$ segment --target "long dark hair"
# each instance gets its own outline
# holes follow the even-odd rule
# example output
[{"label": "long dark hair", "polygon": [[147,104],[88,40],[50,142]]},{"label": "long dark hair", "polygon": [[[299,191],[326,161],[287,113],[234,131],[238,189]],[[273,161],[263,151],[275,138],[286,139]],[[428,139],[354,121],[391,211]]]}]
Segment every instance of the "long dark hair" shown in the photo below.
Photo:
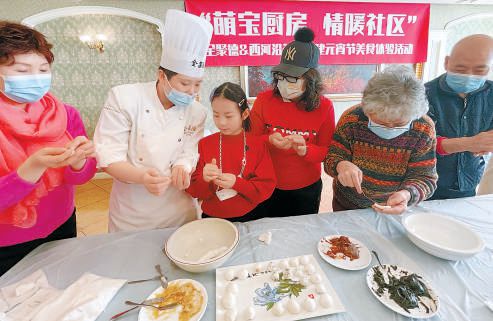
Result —
[{"label": "long dark hair", "polygon": [[[305,91],[300,98],[296,103],[300,107],[309,112],[314,110],[318,108],[320,104],[320,97],[324,89],[324,86],[320,74],[317,69],[311,68],[301,76],[305,81]],[[279,90],[277,87],[278,80],[273,77],[273,90],[275,96],[281,97]]]},{"label": "long dark hair", "polygon": [[[239,85],[230,82],[226,82],[214,89],[210,97],[210,102],[212,103],[214,99],[221,96],[231,101],[236,103],[240,111],[240,115],[243,115],[244,111],[249,108],[245,92],[243,90]],[[249,115],[247,118],[242,121],[242,126],[245,131],[249,132],[251,128],[251,123]]]}]

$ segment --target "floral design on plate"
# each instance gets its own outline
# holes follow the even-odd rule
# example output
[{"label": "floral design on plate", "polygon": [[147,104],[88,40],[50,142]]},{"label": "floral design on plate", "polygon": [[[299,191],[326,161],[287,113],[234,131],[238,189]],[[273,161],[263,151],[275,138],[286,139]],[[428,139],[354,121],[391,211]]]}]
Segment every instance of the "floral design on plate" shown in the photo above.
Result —
[{"label": "floral design on plate", "polygon": [[284,298],[293,296],[298,297],[302,291],[306,287],[299,282],[286,277],[283,272],[281,272],[277,282],[277,286],[272,286],[268,283],[264,283],[264,287],[255,290],[256,297],[253,298],[254,304],[260,306],[265,306],[268,311],[273,308],[274,304],[280,301]]}]

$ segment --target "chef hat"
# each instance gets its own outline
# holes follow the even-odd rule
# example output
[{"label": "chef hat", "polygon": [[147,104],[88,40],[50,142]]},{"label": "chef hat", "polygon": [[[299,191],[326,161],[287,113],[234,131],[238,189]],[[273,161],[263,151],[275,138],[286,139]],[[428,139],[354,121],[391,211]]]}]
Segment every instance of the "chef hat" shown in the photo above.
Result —
[{"label": "chef hat", "polygon": [[162,56],[160,64],[165,69],[191,77],[201,78],[204,73],[206,55],[212,35],[213,29],[212,25],[204,19],[183,11],[170,9],[166,13],[165,24],[163,34],[163,47]]}]

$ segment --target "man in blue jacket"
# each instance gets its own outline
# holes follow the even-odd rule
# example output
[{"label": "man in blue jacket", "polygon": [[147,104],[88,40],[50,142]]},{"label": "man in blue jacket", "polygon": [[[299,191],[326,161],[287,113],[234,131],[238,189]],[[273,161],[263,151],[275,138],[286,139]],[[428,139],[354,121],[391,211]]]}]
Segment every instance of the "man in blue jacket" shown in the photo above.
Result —
[{"label": "man in blue jacket", "polygon": [[441,199],[467,197],[476,195],[476,188],[482,177],[485,165],[485,157],[488,153],[493,152],[493,82],[486,79],[493,62],[493,38],[486,35],[477,34],[462,39],[454,46],[450,55],[445,58],[445,65],[446,73],[431,81],[426,84],[427,94],[430,106],[429,115],[435,122],[437,138],[437,170],[439,177],[437,190],[431,199]]}]

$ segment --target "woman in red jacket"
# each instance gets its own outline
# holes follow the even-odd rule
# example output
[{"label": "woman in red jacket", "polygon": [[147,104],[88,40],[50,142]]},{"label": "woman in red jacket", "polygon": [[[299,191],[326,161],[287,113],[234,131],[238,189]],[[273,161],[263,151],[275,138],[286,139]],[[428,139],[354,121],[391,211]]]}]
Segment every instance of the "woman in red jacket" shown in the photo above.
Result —
[{"label": "woman in red jacket", "polygon": [[203,217],[217,217],[239,222],[243,222],[264,217],[263,207],[256,206],[270,197],[276,185],[276,179],[271,159],[265,143],[261,138],[250,134],[250,125],[249,110],[245,93],[239,85],[227,82],[215,89],[211,97],[211,103],[213,111],[213,119],[220,132],[203,138],[199,143],[198,148],[200,156],[196,169],[192,176],[191,186],[187,191],[193,196],[202,200]]},{"label": "woman in red jacket", "polygon": [[272,71],[274,80],[273,89],[259,94],[252,109],[252,130],[255,135],[261,135],[268,144],[271,156],[274,164],[278,183],[272,197],[263,204],[269,216],[278,217],[318,213],[322,188],[321,175],[321,164],[324,159],[331,141],[335,126],[333,105],[330,100],[322,95],[323,86],[320,75],[317,70],[319,55],[319,50],[313,42],[314,37],[313,30],[306,28],[300,28],[295,35],[295,40],[286,46],[283,51],[280,64],[274,67]]}]

